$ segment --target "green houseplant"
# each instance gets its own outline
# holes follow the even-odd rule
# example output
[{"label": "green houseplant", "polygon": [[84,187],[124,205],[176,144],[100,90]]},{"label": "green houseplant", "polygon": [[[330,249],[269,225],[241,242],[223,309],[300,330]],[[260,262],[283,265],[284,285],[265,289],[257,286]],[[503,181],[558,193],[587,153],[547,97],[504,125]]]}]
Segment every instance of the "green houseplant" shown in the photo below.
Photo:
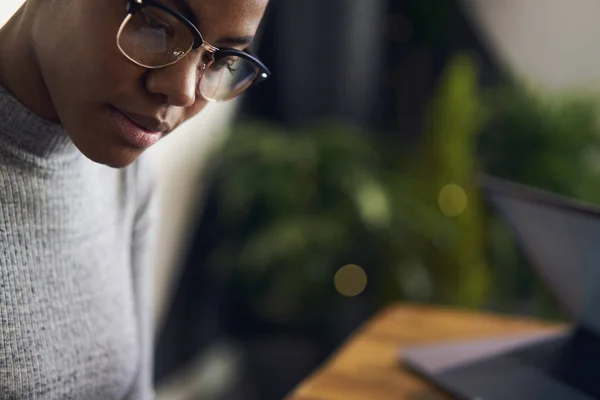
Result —
[{"label": "green houseplant", "polygon": [[[213,268],[225,271],[236,290],[238,307],[261,318],[282,323],[306,323],[327,318],[331,308],[348,301],[336,292],[333,284],[335,273],[347,263],[363,267],[369,278],[367,289],[372,305],[379,307],[393,300],[434,301],[477,307],[484,302],[487,284],[487,270],[481,241],[483,237],[479,201],[473,185],[477,162],[473,148],[476,135],[485,118],[478,98],[477,67],[468,56],[459,56],[448,68],[428,117],[438,123],[428,124],[423,144],[414,148],[377,133],[363,131],[339,122],[326,122],[298,131],[287,131],[280,127],[258,122],[236,126],[229,139],[218,153],[218,167],[213,178],[217,184],[218,219],[228,232],[211,255],[210,263]],[[469,205],[462,215],[449,216],[439,211],[438,194],[443,187],[452,182],[463,186],[468,193]]]},{"label": "green houseplant", "polygon": [[[337,293],[333,284],[336,272],[344,265],[355,264],[364,268],[369,279],[366,294],[372,307],[378,308],[394,300],[425,301],[477,308],[490,306],[507,312],[518,311],[524,301],[534,304],[537,315],[558,316],[557,308],[533,274],[500,221],[482,203],[475,179],[480,171],[591,201],[600,202],[598,157],[599,141],[596,102],[590,97],[547,97],[523,85],[506,85],[483,94],[479,86],[477,65],[469,55],[459,53],[448,65],[426,114],[423,134],[417,143],[406,144],[384,135],[331,121],[294,131],[270,124],[256,122],[237,125],[215,158],[219,162],[214,174],[217,221],[225,232],[210,255],[209,265],[225,274],[234,294],[233,304],[240,312],[278,324],[296,325],[324,321],[350,301]],[[442,200],[456,203],[457,195],[464,204],[456,213],[448,213]],[[443,195],[448,187],[452,188],[450,197]]]}]

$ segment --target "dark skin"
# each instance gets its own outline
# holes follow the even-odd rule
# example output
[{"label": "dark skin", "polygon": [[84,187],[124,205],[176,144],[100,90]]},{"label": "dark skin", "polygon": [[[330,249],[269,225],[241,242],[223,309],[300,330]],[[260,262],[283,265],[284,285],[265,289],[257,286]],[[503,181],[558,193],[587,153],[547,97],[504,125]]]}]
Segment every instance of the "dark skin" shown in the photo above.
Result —
[{"label": "dark skin", "polygon": [[[202,77],[198,67],[202,53],[201,49],[192,52],[179,62],[166,68],[149,70],[133,64],[122,55],[116,45],[116,34],[126,14],[124,0],[29,0],[0,31],[0,84],[35,113],[63,126],[78,149],[92,161],[118,168],[131,164],[144,151],[129,144],[118,133],[111,115],[111,107],[150,117],[162,122],[169,128],[165,135],[200,112],[208,102],[197,94],[197,81]],[[163,4],[184,14],[197,24],[206,42],[218,47],[245,49],[247,40],[255,35],[269,0],[163,0]]]}]

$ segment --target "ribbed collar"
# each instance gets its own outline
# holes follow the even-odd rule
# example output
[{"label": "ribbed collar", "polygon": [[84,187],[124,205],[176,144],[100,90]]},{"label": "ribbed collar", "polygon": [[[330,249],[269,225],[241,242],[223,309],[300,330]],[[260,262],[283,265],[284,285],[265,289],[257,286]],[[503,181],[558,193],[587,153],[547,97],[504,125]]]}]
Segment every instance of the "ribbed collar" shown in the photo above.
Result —
[{"label": "ribbed collar", "polygon": [[62,126],[47,120],[36,114],[24,105],[0,85],[0,151],[6,151],[24,161],[43,167],[63,167],[81,155]]}]

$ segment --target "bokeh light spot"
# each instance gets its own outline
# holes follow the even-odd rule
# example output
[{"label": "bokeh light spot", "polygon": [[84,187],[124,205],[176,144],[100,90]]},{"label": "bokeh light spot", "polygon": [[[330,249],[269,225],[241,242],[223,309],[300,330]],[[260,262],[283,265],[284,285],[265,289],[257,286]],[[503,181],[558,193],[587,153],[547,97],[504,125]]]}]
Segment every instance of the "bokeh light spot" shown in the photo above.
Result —
[{"label": "bokeh light spot", "polygon": [[454,184],[448,184],[441,189],[438,196],[438,205],[443,214],[449,217],[455,217],[461,215],[466,210],[468,201],[466,192],[461,186]]},{"label": "bokeh light spot", "polygon": [[334,277],[334,284],[337,291],[342,295],[348,297],[352,297],[360,295],[365,289],[367,285],[367,274],[362,268],[356,265],[346,265],[337,271]]}]

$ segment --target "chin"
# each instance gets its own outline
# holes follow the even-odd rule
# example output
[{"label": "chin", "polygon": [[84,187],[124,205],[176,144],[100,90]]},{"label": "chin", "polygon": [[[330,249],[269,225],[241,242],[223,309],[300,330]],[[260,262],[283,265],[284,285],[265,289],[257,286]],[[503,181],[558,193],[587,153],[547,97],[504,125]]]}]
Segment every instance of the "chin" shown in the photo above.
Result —
[{"label": "chin", "polygon": [[109,129],[84,129],[70,130],[75,134],[69,134],[73,142],[80,152],[90,160],[96,163],[119,169],[127,167],[131,164],[143,153],[144,149],[135,147],[121,139]]},{"label": "chin", "polygon": [[130,165],[137,160],[137,159],[143,152],[143,150],[135,149],[108,149],[108,151],[99,154],[95,154],[88,158],[97,163],[105,165],[109,167],[119,169],[124,168]]},{"label": "chin", "polygon": [[124,168],[132,164],[143,152],[143,150],[124,145],[85,146],[78,146],[76,142],[75,144],[84,156],[96,163],[105,165],[112,168],[119,169]]}]

